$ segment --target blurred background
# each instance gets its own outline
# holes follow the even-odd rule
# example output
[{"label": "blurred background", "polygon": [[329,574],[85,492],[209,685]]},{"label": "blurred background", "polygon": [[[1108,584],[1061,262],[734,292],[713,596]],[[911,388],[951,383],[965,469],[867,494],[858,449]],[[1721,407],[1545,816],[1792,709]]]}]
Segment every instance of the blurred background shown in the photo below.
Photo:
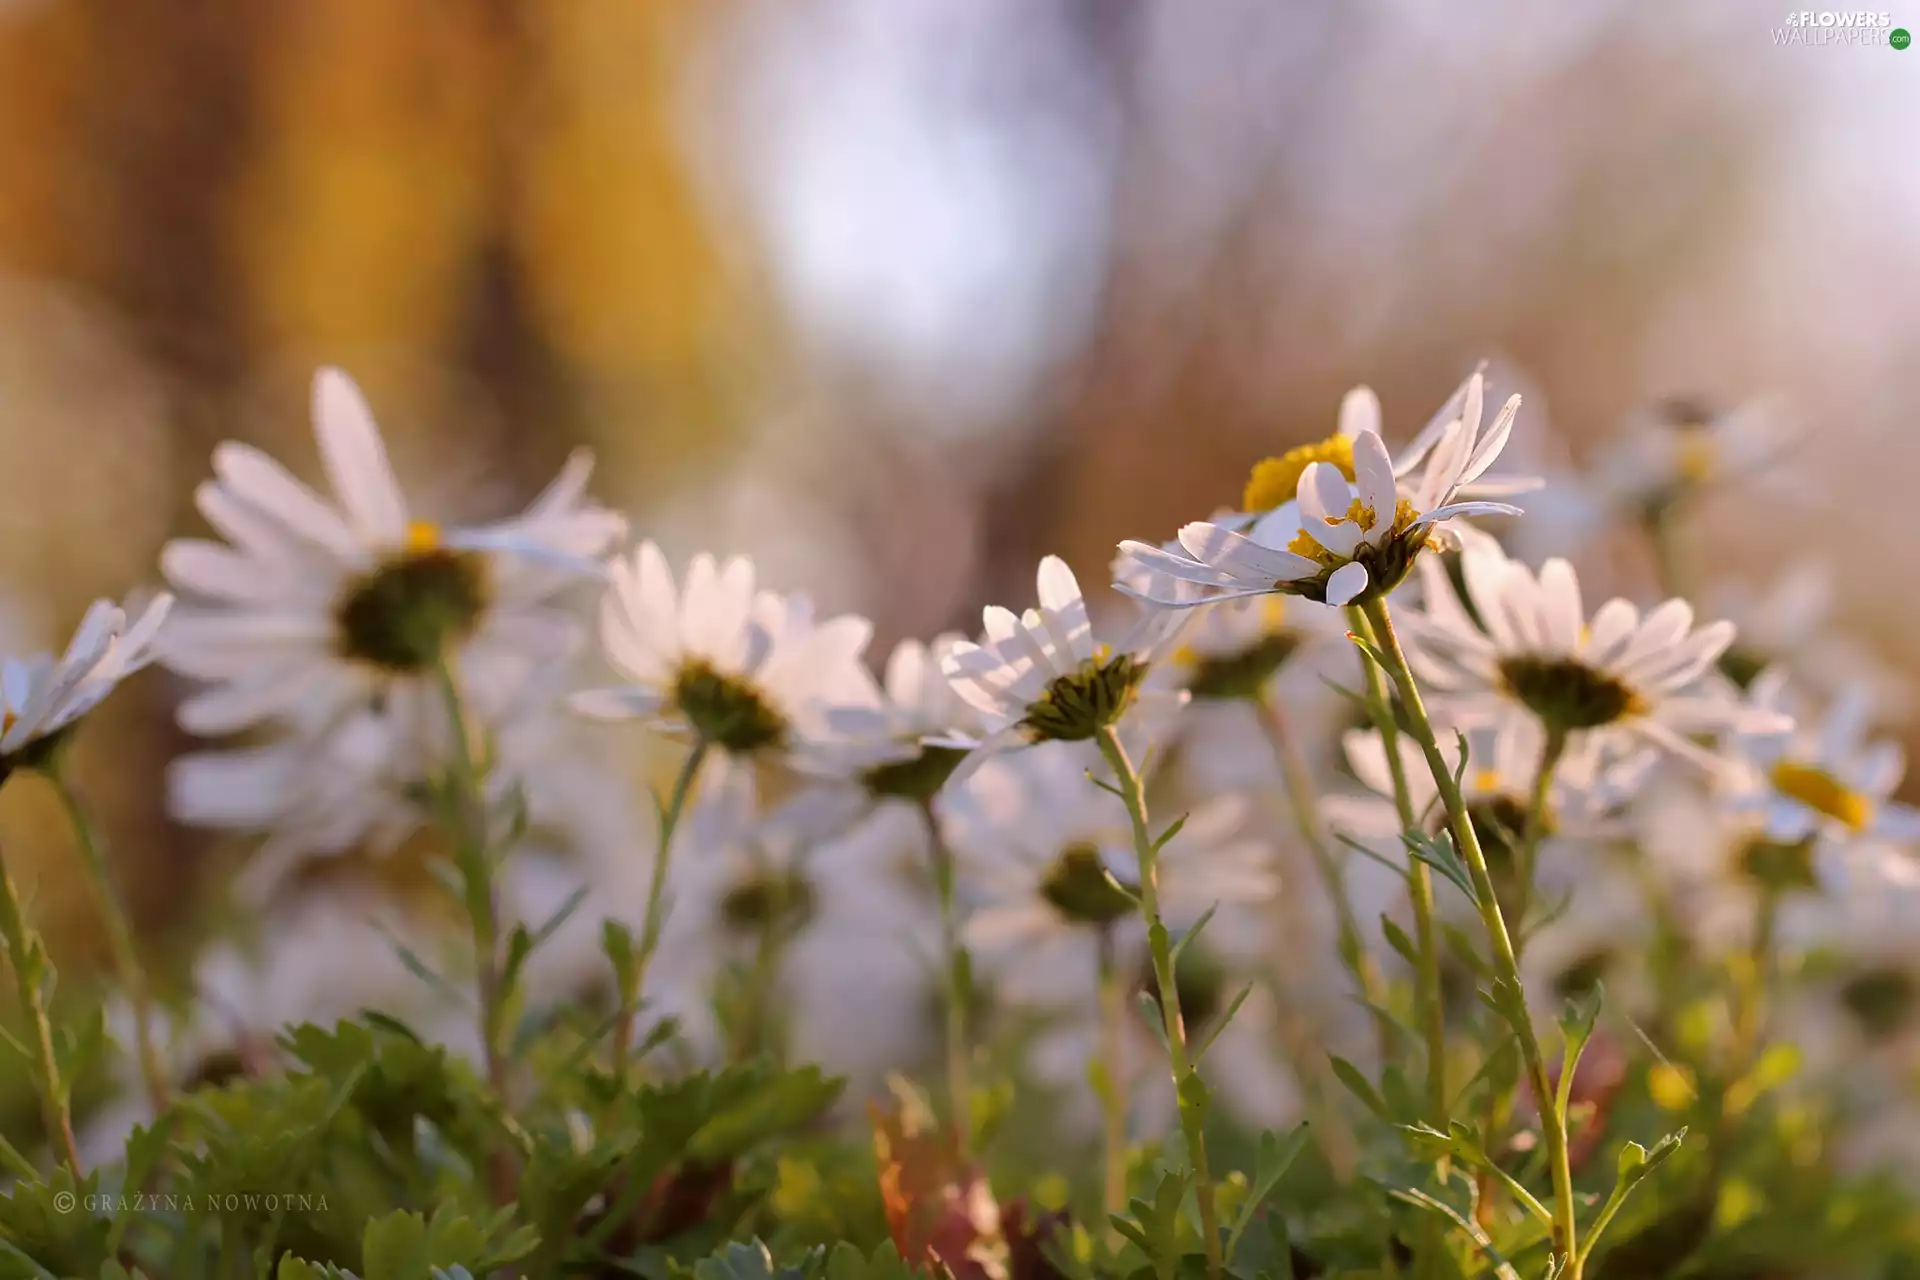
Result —
[{"label": "blurred background", "polygon": [[[10,646],[54,643],[90,600],[150,580],[164,538],[199,527],[190,498],[217,440],[249,438],[313,477],[305,383],[318,363],[343,365],[367,388],[409,491],[451,515],[492,517],[527,499],[577,443],[598,451],[597,492],[678,557],[700,547],[754,553],[771,583],[876,617],[876,653],[900,636],[972,625],[987,599],[1027,600],[1035,557],[1055,550],[1097,582],[1119,537],[1157,538],[1237,497],[1252,460],[1329,431],[1341,392],[1364,380],[1382,394],[1390,439],[1406,439],[1481,356],[1495,360],[1496,391],[1527,394],[1517,448],[1564,476],[1590,472],[1637,408],[1674,393],[1728,405],[1771,394],[1807,442],[1780,483],[1699,509],[1696,562],[1759,582],[1807,551],[1831,567],[1841,620],[1898,665],[1920,656],[1913,482],[1920,480],[1919,391],[1903,376],[1920,341],[1920,50],[1778,44],[1783,8],[1708,0],[1684,6],[1224,0],[274,0],[177,6],[0,0],[0,611]],[[118,844],[139,917],[158,934],[196,910],[204,839],[166,824],[159,778],[178,741],[168,677],[155,672],[108,705],[77,763]],[[96,957],[85,894],[56,871],[67,837],[41,788],[8,788],[0,824],[57,953],[83,966]],[[1649,589],[1633,558],[1584,544],[1583,567],[1617,588]]]}]

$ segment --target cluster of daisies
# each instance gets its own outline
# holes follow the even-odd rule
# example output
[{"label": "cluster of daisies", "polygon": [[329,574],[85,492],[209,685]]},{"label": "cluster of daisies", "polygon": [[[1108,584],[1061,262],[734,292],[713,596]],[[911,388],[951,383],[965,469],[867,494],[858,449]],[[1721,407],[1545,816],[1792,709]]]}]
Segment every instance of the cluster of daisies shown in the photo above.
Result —
[{"label": "cluster of daisies", "polygon": [[[1238,508],[1184,525],[1168,542],[1121,542],[1107,589],[1090,594],[1060,558],[1041,560],[1030,606],[986,608],[978,635],[903,641],[878,661],[868,622],[765,587],[748,559],[696,554],[679,564],[587,495],[591,461],[578,455],[521,515],[474,527],[423,519],[403,498],[368,406],[345,374],[321,372],[312,417],[330,498],[249,445],[222,444],[195,501],[216,538],[175,540],[161,558],[172,596],[91,612],[65,655],[5,666],[0,766],[44,767],[78,718],[151,656],[194,685],[177,710],[184,730],[222,742],[173,763],[168,794],[178,820],[259,840],[234,886],[256,929],[203,955],[190,1006],[151,1029],[161,1072],[183,1082],[218,1060],[266,1061],[277,1026],[379,1008],[480,1057],[474,1019],[416,971],[474,963],[422,863],[446,856],[446,777],[470,770],[500,918],[541,928],[545,945],[525,971],[530,999],[613,1006],[640,1036],[673,1018],[669,1052],[691,1061],[776,1049],[873,1082],[898,1067],[957,1077],[991,1064],[1061,1090],[1061,1123],[1163,1133],[1175,1109],[1162,1046],[1134,1006],[1172,973],[1179,1013],[1225,1103],[1252,1123],[1275,1125],[1312,1107],[1330,1049],[1364,1060],[1373,1026],[1353,987],[1406,981],[1396,935],[1414,926],[1407,831],[1444,828],[1437,776],[1401,717],[1358,710],[1371,662],[1401,654],[1468,811],[1532,998],[1549,1001],[1603,974],[1618,999],[1658,999],[1649,930],[1671,926],[1707,955],[1748,946],[1755,928],[1845,957],[1828,1011],[1878,1002],[1846,1030],[1807,1013],[1830,1043],[1918,1041],[1920,948],[1857,908],[1905,901],[1920,814],[1892,801],[1904,760],[1874,722],[1899,682],[1834,682],[1815,570],[1728,608],[1748,626],[1699,618],[1687,601],[1589,603],[1569,561],[1510,558],[1524,503],[1579,505],[1666,530],[1688,494],[1765,463],[1777,443],[1755,416],[1671,408],[1574,497],[1497,468],[1520,409],[1517,395],[1489,414],[1480,372],[1396,449],[1366,388],[1344,398],[1334,434],[1254,466]],[[601,943],[610,920],[640,935],[645,984],[629,1009]],[[1176,936],[1205,927],[1171,970],[1149,945],[1155,918]],[[1471,921],[1482,904],[1442,884],[1442,919]],[[1156,815],[1152,866],[1142,861],[1141,811]],[[1131,1087],[1087,1091],[1091,1064]]]}]

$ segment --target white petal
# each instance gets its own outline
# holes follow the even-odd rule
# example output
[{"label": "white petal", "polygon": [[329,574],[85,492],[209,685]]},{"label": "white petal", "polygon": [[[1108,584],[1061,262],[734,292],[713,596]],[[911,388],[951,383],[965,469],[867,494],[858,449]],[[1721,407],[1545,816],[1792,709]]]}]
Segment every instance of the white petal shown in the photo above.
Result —
[{"label": "white petal", "polygon": [[1340,606],[1348,604],[1366,590],[1370,578],[1365,565],[1355,561],[1342,566],[1331,575],[1326,585],[1326,603],[1331,606]]},{"label": "white petal", "polygon": [[380,547],[402,544],[407,533],[407,512],[371,410],[353,379],[338,369],[322,368],[315,376],[312,389],[313,424],[328,479],[361,540]]},{"label": "white petal", "polygon": [[1338,419],[1338,435],[1355,440],[1364,432],[1379,436],[1381,431],[1381,412],[1378,397],[1370,388],[1363,385],[1350,389],[1342,399]]}]

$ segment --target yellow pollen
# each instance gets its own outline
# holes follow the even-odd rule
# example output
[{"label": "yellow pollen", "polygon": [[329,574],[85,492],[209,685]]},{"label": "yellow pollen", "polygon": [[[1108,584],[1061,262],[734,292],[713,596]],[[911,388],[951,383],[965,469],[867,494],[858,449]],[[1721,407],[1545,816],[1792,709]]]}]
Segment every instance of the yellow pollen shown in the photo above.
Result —
[{"label": "yellow pollen", "polygon": [[1351,483],[1355,478],[1351,438],[1337,435],[1321,441],[1297,447],[1280,456],[1266,458],[1254,466],[1243,492],[1242,510],[1253,513],[1270,511],[1296,498],[1300,476],[1313,462],[1326,462],[1336,467]]},{"label": "yellow pollen", "polygon": [[1284,597],[1279,595],[1269,595],[1261,598],[1262,623],[1265,630],[1272,632],[1283,630],[1287,624],[1287,610]]},{"label": "yellow pollen", "polygon": [[1711,431],[1706,426],[1690,425],[1677,429],[1675,462],[1679,476],[1688,482],[1699,483],[1711,477],[1717,468],[1718,456],[1718,445]]},{"label": "yellow pollen", "polygon": [[442,530],[435,522],[421,520],[409,521],[405,537],[404,549],[410,554],[419,554],[439,549],[442,541]]},{"label": "yellow pollen", "polygon": [[[1346,559],[1333,553],[1315,539],[1304,528],[1289,543],[1286,549],[1291,553],[1310,559],[1323,566],[1336,567],[1344,563]],[[1355,498],[1343,519],[1354,523],[1369,534],[1378,522],[1378,513]],[[1397,501],[1392,533],[1397,534],[1402,532],[1419,516],[1409,501],[1403,498]],[[1328,526],[1339,524],[1342,520],[1325,520]]]},{"label": "yellow pollen", "polygon": [[1771,769],[1771,783],[1780,793],[1842,824],[1855,833],[1870,826],[1873,816],[1873,803],[1869,798],[1846,787],[1824,769],[1782,760]]}]

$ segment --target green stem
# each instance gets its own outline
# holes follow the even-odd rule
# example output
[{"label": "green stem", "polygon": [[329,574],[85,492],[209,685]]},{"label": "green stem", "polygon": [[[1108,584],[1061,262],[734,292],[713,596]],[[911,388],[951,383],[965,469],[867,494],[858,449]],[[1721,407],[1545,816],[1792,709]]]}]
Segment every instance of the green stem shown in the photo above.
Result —
[{"label": "green stem", "polygon": [[1566,732],[1548,728],[1537,764],[1535,779],[1525,823],[1515,855],[1516,901],[1514,926],[1516,955],[1523,954],[1528,939],[1526,921],[1535,887],[1539,849],[1551,822],[1550,796],[1554,778],[1567,746]]},{"label": "green stem", "polygon": [[29,932],[15,886],[4,863],[0,858],[0,930],[5,936],[17,994],[32,1030],[34,1054],[33,1064],[48,1139],[77,1183],[83,1174],[73,1130],[67,1091],[61,1078],[40,979],[49,969],[44,945],[38,936]]},{"label": "green stem", "polygon": [[971,1054],[967,1036],[971,1001],[970,965],[962,940],[957,898],[955,861],[942,833],[932,797],[921,800],[919,807],[927,835],[930,860],[938,904],[945,984],[945,1053],[951,1122],[961,1158],[968,1158],[972,1143],[972,1092],[970,1078]]},{"label": "green stem", "polygon": [[[1449,1122],[1449,1097],[1446,1084],[1445,1011],[1435,916],[1435,903],[1431,872],[1426,863],[1411,858],[1408,876],[1414,917],[1419,1011],[1427,1057],[1427,1089],[1431,1123],[1444,1133]],[[1379,668],[1363,651],[1361,661],[1367,702],[1381,739],[1392,782],[1398,819],[1403,830],[1414,830],[1419,825],[1398,744],[1399,731]],[[1367,614],[1357,607],[1348,607],[1349,624],[1355,632],[1377,646]]]},{"label": "green stem", "polygon": [[154,1043],[152,996],[138,954],[128,914],[102,843],[82,802],[57,765],[45,774],[59,798],[75,834],[77,845],[85,861],[97,911],[104,925],[118,979],[130,1003],[134,1019],[137,1054],[149,1101],[156,1117],[164,1111],[170,1100],[170,1082]]},{"label": "green stem", "polygon": [[1104,1125],[1104,1179],[1103,1208],[1109,1222],[1113,1215],[1126,1213],[1128,1197],[1127,1085],[1124,1036],[1126,1019],[1127,981],[1118,967],[1111,927],[1101,927],[1098,936],[1098,955],[1101,1061],[1107,1087],[1102,1098]]},{"label": "green stem", "polygon": [[1150,831],[1143,781],[1111,724],[1100,728],[1097,738],[1101,752],[1114,771],[1130,818],[1138,866],[1140,907],[1147,929],[1178,1110],[1191,1162],[1209,1280],[1221,1280],[1223,1265],[1218,1213],[1205,1140],[1205,1091],[1189,1055],[1179,1002],[1172,942],[1160,912],[1157,863],[1158,849]]},{"label": "green stem", "polygon": [[1577,1248],[1576,1206],[1566,1130],[1537,1035],[1525,1011],[1524,992],[1515,950],[1499,905],[1485,857],[1454,774],[1441,752],[1416,682],[1393,627],[1386,601],[1378,598],[1364,606],[1378,652],[1399,689],[1413,737],[1421,747],[1445,806],[1454,842],[1468,864],[1485,929],[1492,944],[1499,981],[1510,987],[1509,1007],[1516,1011],[1513,1021],[1532,1092],[1540,1112],[1554,1188],[1553,1246],[1569,1262],[1560,1280],[1580,1280],[1582,1263]]},{"label": "green stem", "polygon": [[1311,772],[1286,714],[1269,692],[1253,700],[1259,720],[1278,758],[1296,826],[1322,880],[1334,910],[1339,954],[1356,982],[1373,1015],[1383,1061],[1397,1057],[1398,1031],[1388,1011],[1388,996],[1384,979],[1359,927],[1348,891],[1343,866],[1328,843]]},{"label": "green stem", "polygon": [[660,940],[665,918],[664,895],[671,847],[696,778],[708,752],[709,744],[700,738],[686,755],[665,803],[659,806],[657,849],[649,875],[645,913],[639,947],[633,959],[633,972],[622,981],[623,1001],[612,1037],[612,1075],[616,1083],[624,1079],[632,1040],[632,1024],[643,1002],[645,977]]},{"label": "green stem", "polygon": [[[474,753],[473,734],[450,660],[444,656],[436,665],[437,682],[452,739],[451,783],[446,824],[455,846],[454,860],[462,879],[466,907],[473,934],[480,1031],[485,1076],[494,1100],[504,1109],[509,1106],[508,1064],[501,1045],[510,993],[503,990],[498,910],[483,771]],[[512,1153],[504,1146],[493,1152],[488,1175],[495,1202],[504,1205],[517,1199],[518,1175]]]}]

